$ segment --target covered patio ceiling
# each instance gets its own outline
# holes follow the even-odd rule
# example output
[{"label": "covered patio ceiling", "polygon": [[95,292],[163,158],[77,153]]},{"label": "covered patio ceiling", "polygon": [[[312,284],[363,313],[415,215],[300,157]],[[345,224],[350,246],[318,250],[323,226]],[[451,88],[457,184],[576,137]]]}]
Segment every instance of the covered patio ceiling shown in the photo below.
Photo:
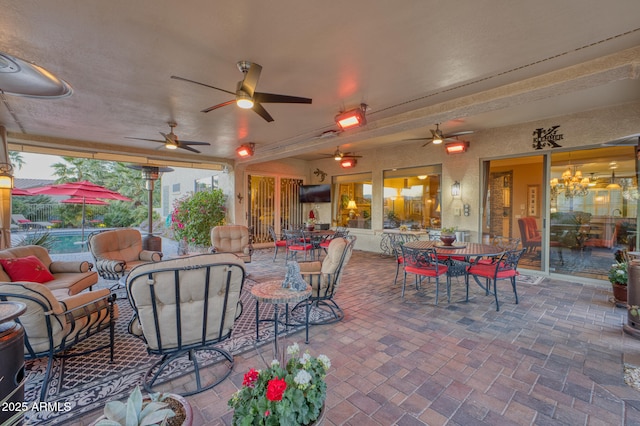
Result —
[{"label": "covered patio ceiling", "polygon": [[[192,1],[187,4],[166,0],[25,1],[5,3],[0,18],[0,51],[38,64],[65,81],[74,89],[70,97],[47,99],[1,94],[0,123],[7,129],[10,149],[29,151],[70,151],[96,158],[109,154],[115,159],[167,163],[185,162],[219,164],[236,162],[235,148],[244,143],[255,142],[255,155],[244,162],[253,163],[292,157],[313,161],[333,152],[338,144],[344,151],[361,151],[430,135],[437,122],[445,133],[470,130],[474,132],[640,100],[638,64],[640,57],[640,1],[581,0],[521,2],[407,0],[400,3],[358,0],[344,3],[284,1],[275,3],[240,0],[230,2]],[[275,121],[268,123],[255,113],[229,105],[204,114],[200,110],[233,99],[229,93],[171,78],[175,75],[234,92],[242,74],[235,64],[243,59],[263,66],[256,91],[313,98],[313,104],[264,104]],[[159,143],[130,138],[162,139],[160,132],[169,133],[168,121],[178,123],[175,132],[182,140],[210,142],[210,146],[196,146],[202,153],[166,149]],[[362,103],[368,104],[366,127],[339,133],[333,118],[338,112],[358,107]],[[13,75],[0,67],[0,90]]]}]

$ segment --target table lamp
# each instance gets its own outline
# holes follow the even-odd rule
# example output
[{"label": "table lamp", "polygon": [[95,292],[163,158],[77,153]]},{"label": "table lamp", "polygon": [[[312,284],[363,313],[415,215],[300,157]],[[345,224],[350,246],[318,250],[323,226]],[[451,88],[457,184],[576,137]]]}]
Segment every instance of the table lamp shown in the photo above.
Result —
[{"label": "table lamp", "polygon": [[357,206],[355,201],[354,200],[350,200],[347,206],[347,209],[349,209],[349,218],[351,219],[355,219],[356,213],[355,215],[355,210],[357,210]]}]

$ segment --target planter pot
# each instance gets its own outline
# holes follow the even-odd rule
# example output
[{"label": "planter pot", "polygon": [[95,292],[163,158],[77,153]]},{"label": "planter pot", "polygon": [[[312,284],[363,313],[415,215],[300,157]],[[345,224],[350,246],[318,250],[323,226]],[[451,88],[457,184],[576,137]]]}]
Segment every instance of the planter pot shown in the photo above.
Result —
[{"label": "planter pot", "polygon": [[441,234],[440,239],[442,242],[444,246],[450,246],[456,241],[456,237],[455,234]]},{"label": "planter pot", "polygon": [[326,411],[326,407],[324,403],[321,408],[320,413],[317,419],[309,425],[318,426],[323,425],[324,423],[324,419]]},{"label": "planter pot", "polygon": [[[171,408],[176,412],[176,407],[180,407],[184,412],[184,419],[181,423],[177,423],[175,417],[168,420],[168,425],[192,426],[193,422],[193,414],[191,406],[189,402],[183,397],[177,394],[168,393],[170,394],[165,394],[169,401],[165,400],[168,404],[170,409]],[[102,420],[106,420],[106,416],[102,415],[91,424],[91,426],[95,426],[99,422]],[[150,400],[145,397],[144,401],[148,402]],[[177,417],[181,414],[176,413]]]},{"label": "planter pot", "polygon": [[627,299],[627,285],[612,283],[613,292],[614,298],[617,303],[621,303],[626,305]]},{"label": "planter pot", "polygon": [[309,231],[314,231],[315,227],[314,225],[307,225],[306,228]]}]

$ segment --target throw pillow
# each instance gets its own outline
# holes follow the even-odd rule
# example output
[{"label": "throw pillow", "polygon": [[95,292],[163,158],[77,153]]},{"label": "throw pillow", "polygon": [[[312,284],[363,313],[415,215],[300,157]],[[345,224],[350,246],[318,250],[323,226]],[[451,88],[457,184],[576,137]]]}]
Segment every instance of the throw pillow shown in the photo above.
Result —
[{"label": "throw pillow", "polygon": [[43,263],[35,256],[31,255],[24,258],[8,258],[0,259],[0,263],[12,281],[24,281],[41,283],[45,283],[54,279],[54,277]]}]

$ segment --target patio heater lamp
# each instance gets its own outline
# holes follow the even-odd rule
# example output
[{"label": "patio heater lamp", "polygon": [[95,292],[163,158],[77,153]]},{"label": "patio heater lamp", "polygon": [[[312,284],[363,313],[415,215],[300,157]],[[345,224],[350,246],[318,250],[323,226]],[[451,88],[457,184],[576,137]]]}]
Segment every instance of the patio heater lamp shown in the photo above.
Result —
[{"label": "patio heater lamp", "polygon": [[143,239],[143,249],[153,251],[162,251],[162,242],[161,238],[153,235],[153,198],[154,182],[159,179],[161,173],[170,172],[174,169],[166,167],[148,166],[130,165],[129,168],[136,170],[141,170],[143,179],[145,180],[145,188],[148,192],[148,233]]}]

